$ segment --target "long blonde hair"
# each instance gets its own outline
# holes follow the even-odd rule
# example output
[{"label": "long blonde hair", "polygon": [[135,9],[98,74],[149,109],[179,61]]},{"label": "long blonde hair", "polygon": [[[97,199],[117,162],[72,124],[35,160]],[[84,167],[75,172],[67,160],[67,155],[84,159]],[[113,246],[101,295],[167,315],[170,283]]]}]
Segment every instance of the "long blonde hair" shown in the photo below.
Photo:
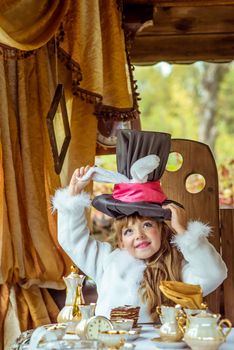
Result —
[{"label": "long blonde hair", "polygon": [[[161,245],[159,251],[152,257],[146,260],[146,267],[142,281],[139,288],[139,293],[143,302],[147,304],[148,311],[153,321],[158,321],[158,316],[156,310],[156,306],[165,303],[169,304],[164,296],[159,289],[160,281],[164,280],[181,281],[181,270],[182,256],[180,252],[174,247],[170,243],[173,233],[173,232],[165,222],[157,222],[159,230],[161,231]],[[115,221],[115,228],[117,244],[121,242],[122,236],[122,229],[128,226],[130,219],[133,223],[137,220],[143,220],[147,219],[154,220],[151,218],[147,218],[134,215],[135,216],[126,217]]]}]

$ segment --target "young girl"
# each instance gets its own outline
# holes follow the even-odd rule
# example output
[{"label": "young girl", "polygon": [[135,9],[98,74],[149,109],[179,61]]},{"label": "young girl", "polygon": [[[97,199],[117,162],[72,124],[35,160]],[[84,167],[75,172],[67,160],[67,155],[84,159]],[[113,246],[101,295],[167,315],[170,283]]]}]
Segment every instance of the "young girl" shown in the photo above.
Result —
[{"label": "young girl", "polygon": [[[94,280],[97,286],[98,297],[96,308],[96,314],[103,315],[109,318],[111,309],[119,306],[128,305],[140,306],[140,313],[139,322],[150,322],[157,321],[156,306],[166,301],[158,288],[161,280],[172,280],[201,285],[204,296],[210,293],[218,287],[227,276],[227,269],[221,257],[207,239],[210,229],[201,222],[187,222],[185,210],[174,203],[170,203],[164,198],[160,207],[160,214],[153,215],[153,210],[157,212],[154,201],[150,205],[148,200],[155,188],[161,193],[157,184],[144,183],[154,186],[145,190],[143,184],[124,184],[124,190],[117,185],[117,192],[118,198],[122,190],[125,202],[114,198],[112,202],[104,195],[104,209],[102,197],[101,209],[105,212],[117,213],[115,224],[118,246],[115,250],[109,243],[94,240],[89,231],[85,216],[85,208],[90,206],[90,196],[83,191],[97,170],[88,166],[76,169],[72,177],[68,188],[58,190],[53,199],[54,208],[58,210],[58,240],[61,246],[74,262],[83,272]],[[162,211],[167,218],[169,212],[171,215],[171,229],[162,218]],[[126,191],[129,191],[129,186],[133,202],[126,202]],[[139,191],[143,191],[139,196],[148,196],[138,201]],[[131,210],[129,215],[124,215],[125,210]],[[136,211],[136,206],[140,203],[141,208]],[[149,216],[142,215],[148,210]]]}]

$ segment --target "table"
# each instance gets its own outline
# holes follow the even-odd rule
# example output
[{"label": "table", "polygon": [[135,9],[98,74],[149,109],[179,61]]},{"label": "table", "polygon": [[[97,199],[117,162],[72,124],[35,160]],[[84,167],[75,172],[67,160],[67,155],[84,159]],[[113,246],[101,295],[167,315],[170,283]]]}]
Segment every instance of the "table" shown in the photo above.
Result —
[{"label": "table", "polygon": [[[135,346],[135,350],[162,350],[162,348],[157,347],[155,343],[151,341],[152,338],[156,338],[159,334],[159,329],[157,329],[151,325],[144,325],[142,328],[141,334],[139,338],[132,342]],[[21,340],[14,344],[14,345],[11,350],[28,350],[29,346],[28,345],[33,330],[23,332],[22,335],[25,333]],[[233,327],[230,333],[227,338],[227,341],[220,346],[218,350],[234,350],[234,329]],[[65,335],[64,339],[74,339],[78,337],[75,335]],[[171,347],[173,348],[167,348],[167,350],[175,350],[175,348]],[[186,347],[188,348],[183,348],[183,350],[189,350],[190,348]]]},{"label": "table", "polygon": [[[152,326],[143,326],[142,329],[141,335],[137,340],[133,342],[136,345],[135,350],[162,350],[161,348],[157,347],[156,346],[151,340],[151,339],[156,337],[159,336],[159,331]],[[219,350],[234,350],[234,328],[232,328],[232,330],[228,336],[226,342],[222,344],[219,348]],[[175,350],[175,348],[169,348],[166,350]],[[182,350],[187,350],[191,349],[187,347]]]}]

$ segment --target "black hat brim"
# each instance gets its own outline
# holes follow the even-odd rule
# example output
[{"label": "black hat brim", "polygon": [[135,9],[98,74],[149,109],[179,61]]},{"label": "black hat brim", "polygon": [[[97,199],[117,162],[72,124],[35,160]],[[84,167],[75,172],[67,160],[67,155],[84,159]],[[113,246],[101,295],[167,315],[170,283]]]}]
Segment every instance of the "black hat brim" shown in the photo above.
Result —
[{"label": "black hat brim", "polygon": [[92,202],[92,206],[98,210],[111,217],[118,219],[125,217],[125,216],[138,215],[145,217],[150,217],[155,219],[158,221],[171,220],[171,213],[170,209],[163,209],[162,206],[170,203],[174,203],[180,207],[184,208],[181,204],[171,200],[165,200],[162,204],[149,202],[123,202],[119,200],[114,199],[111,194],[104,194],[95,197]]}]

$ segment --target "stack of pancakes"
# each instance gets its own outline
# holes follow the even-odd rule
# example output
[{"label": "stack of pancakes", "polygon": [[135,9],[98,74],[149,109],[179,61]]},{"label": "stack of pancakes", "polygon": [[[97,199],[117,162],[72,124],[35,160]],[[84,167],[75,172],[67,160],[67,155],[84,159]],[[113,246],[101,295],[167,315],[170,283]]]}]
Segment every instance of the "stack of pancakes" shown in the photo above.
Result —
[{"label": "stack of pancakes", "polygon": [[126,305],[120,307],[114,308],[111,310],[111,314],[110,317],[111,321],[114,321],[122,319],[132,319],[134,320],[133,324],[133,328],[138,326],[137,325],[139,315],[140,307],[135,307]]}]

